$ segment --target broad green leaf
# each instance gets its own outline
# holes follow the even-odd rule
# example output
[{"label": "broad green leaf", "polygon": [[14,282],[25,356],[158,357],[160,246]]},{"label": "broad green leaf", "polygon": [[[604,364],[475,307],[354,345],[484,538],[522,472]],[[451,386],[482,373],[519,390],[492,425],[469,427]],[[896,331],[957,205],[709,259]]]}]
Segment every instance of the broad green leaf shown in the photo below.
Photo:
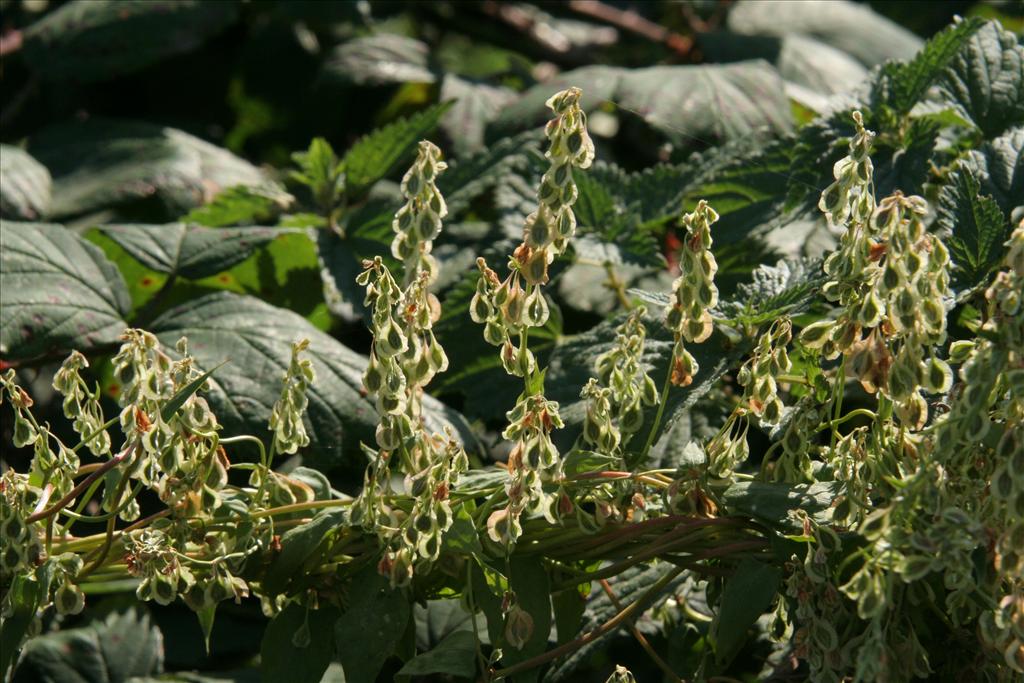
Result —
[{"label": "broad green leaf", "polygon": [[237,184],[220,192],[208,203],[192,210],[182,220],[187,223],[193,223],[210,227],[221,227],[235,225],[271,225],[281,210],[291,202],[291,196],[283,192],[273,192],[265,188],[255,188]]},{"label": "broad green leaf", "polygon": [[[361,378],[367,359],[317,329],[299,315],[253,298],[220,291],[183,304],[161,315],[150,327],[166,347],[172,348],[177,339],[186,335],[199,368],[208,368],[228,358],[229,362],[210,381],[212,388],[207,399],[229,433],[247,433],[266,437],[269,414],[281,391],[281,379],[289,363],[291,344],[302,337],[312,340],[308,355],[313,362],[317,378],[309,390],[309,408],[305,419],[312,443],[304,452],[305,463],[327,472],[342,468],[350,474],[362,472],[366,464],[358,443],[373,443],[378,419],[373,399],[365,395]],[[453,426],[469,450],[477,449],[477,442],[465,420],[454,411],[429,396],[424,398],[424,415],[428,429],[441,432],[446,425]]]},{"label": "broad green leaf", "polygon": [[992,269],[997,266],[1002,259],[1004,251],[1003,244],[1008,236],[1011,227],[993,197],[981,195],[979,182],[970,168],[961,165],[954,173],[949,183],[943,187],[939,197],[938,223],[950,233],[946,240],[959,282],[967,288],[981,283]]},{"label": "broad green leaf", "polygon": [[779,588],[782,572],[780,568],[751,559],[747,559],[740,563],[735,573],[726,580],[717,617],[713,624],[711,633],[718,662],[723,665],[732,661],[747,640],[749,629],[761,614],[768,609]]},{"label": "broad green leaf", "polygon": [[190,279],[199,279],[222,272],[247,259],[261,246],[292,230],[261,227],[227,228],[216,229],[177,223],[161,225],[106,225],[98,228],[144,265],[157,272],[176,275]]},{"label": "broad green leaf", "polygon": [[907,114],[922,98],[926,92],[984,23],[979,19],[971,19],[953,24],[930,39],[909,62],[889,62],[883,66],[874,87],[874,103],[887,105],[901,115]]},{"label": "broad green leaf", "polygon": [[336,47],[324,64],[321,73],[322,77],[329,80],[360,85],[381,85],[410,82],[433,83],[437,77],[429,66],[429,47],[422,42],[405,36],[388,33],[379,33],[374,35],[354,38]]},{"label": "broad green leaf", "polygon": [[511,89],[467,80],[451,74],[446,74],[441,84],[440,97],[441,101],[453,101],[453,106],[441,117],[440,126],[452,141],[456,155],[461,158],[485,149],[484,140],[486,125],[498,115],[503,107],[515,99],[516,95]]},{"label": "broad green leaf", "polygon": [[146,0],[74,0],[48,14],[25,30],[24,55],[29,65],[48,79],[81,83],[101,81],[140,70],[167,57],[191,51],[236,21],[240,7],[234,2],[204,2],[200,0],[185,0],[169,3]]},{"label": "broad green leaf", "polygon": [[465,506],[459,506],[454,513],[455,518],[451,526],[445,533],[442,540],[442,548],[444,552],[465,556],[473,556],[483,552],[478,533],[471,517]]},{"label": "broad green leaf", "polygon": [[29,641],[15,671],[13,681],[19,683],[124,683],[132,677],[156,674],[162,670],[163,658],[163,635],[142,608],[120,612],[112,612],[101,621],[97,621],[83,627],[68,629],[36,637]]},{"label": "broad green leaf", "polygon": [[434,129],[451,104],[443,103],[428,108],[406,119],[401,119],[381,128],[358,140],[347,152],[343,160],[346,177],[346,190],[350,196],[357,196],[378,180],[386,176],[399,164],[411,156],[417,143]]},{"label": "broad green leaf", "polygon": [[476,641],[472,631],[457,630],[452,632],[434,648],[415,657],[406,663],[397,675],[419,676],[433,674],[447,674],[471,679],[476,671]]},{"label": "broad green leaf", "polygon": [[378,573],[375,565],[371,563],[353,577],[347,608],[335,624],[334,633],[337,655],[345,671],[347,681],[374,681],[385,661],[391,656],[405,629],[410,616],[410,604],[401,591],[390,589],[388,579]]},{"label": "broad green leaf", "polygon": [[[414,605],[414,612],[417,650],[428,651],[437,646],[444,638],[457,631],[473,632],[473,617],[465,610],[462,599],[427,600],[425,605],[419,604]],[[486,631],[486,620],[481,614],[476,615],[477,627],[483,642],[489,643]]]},{"label": "broad green leaf", "polygon": [[[515,593],[518,606],[529,614],[533,623],[533,630],[522,649],[517,649],[503,639],[502,643],[503,655],[501,663],[504,667],[529,659],[545,651],[552,626],[552,605],[550,595],[549,578],[542,560],[539,556],[523,557],[513,556],[510,561],[510,587]],[[512,681],[537,681],[540,669],[534,668],[512,677]]]},{"label": "broad green leaf", "polygon": [[784,0],[759,0],[755,2],[737,3],[728,14],[728,28],[732,31],[749,36],[783,36],[791,34],[806,35],[846,52],[870,67],[890,59],[909,59],[921,47],[922,41],[916,35],[861,4],[844,0],[812,0],[795,3]]},{"label": "broad green leaf", "polygon": [[982,194],[991,195],[997,202],[1004,213],[1009,215],[1012,223],[1016,224],[1024,215],[1024,203],[1021,199],[1024,195],[1024,127],[1016,127],[1010,129],[999,137],[986,142],[979,148],[969,153],[969,164],[979,180]]},{"label": "broad green leaf", "polygon": [[240,185],[261,187],[267,182],[260,170],[229,152],[179,130],[138,122],[92,119],[85,121],[52,126],[34,135],[29,139],[29,151],[48,168],[53,178],[53,203],[50,214],[58,219],[125,204],[155,201],[168,217],[176,218],[197,206],[223,188]]},{"label": "broad green leaf", "polygon": [[323,602],[318,609],[310,609],[300,604],[290,603],[270,621],[264,634],[260,651],[260,673],[263,681],[286,681],[297,683],[321,683],[334,655],[334,627],[341,614],[340,609]]},{"label": "broad green leaf", "polygon": [[707,64],[688,66],[658,66],[636,69],[605,66],[588,66],[561,74],[552,80],[533,87],[503,111],[494,125],[502,131],[539,123],[547,119],[549,112],[543,103],[554,93],[570,86],[580,87],[583,92],[582,107],[589,112],[607,100],[637,115],[676,144],[690,144],[695,139],[703,141],[736,139],[764,129],[774,132],[788,132],[791,128],[791,114],[781,80],[772,66],[760,60],[721,65]]},{"label": "broad green leaf", "polygon": [[86,352],[114,345],[127,325],[124,319],[132,305],[122,276],[99,248],[60,225],[0,221],[0,237],[4,245],[0,253],[0,352],[6,361],[24,360],[43,355],[62,354],[74,349]]},{"label": "broad green leaf", "polygon": [[1003,29],[998,22],[989,21],[977,31],[951,61],[938,85],[945,98],[959,113],[977,126],[987,138],[995,137],[1013,126],[1024,124],[1024,45],[1021,37]]},{"label": "broad green leaf", "polygon": [[0,218],[20,220],[38,220],[48,214],[51,202],[51,177],[47,169],[21,148],[9,145],[0,145]]},{"label": "broad green leaf", "polygon": [[327,540],[329,532],[343,524],[346,518],[345,511],[336,508],[321,511],[315,515],[313,519],[306,523],[289,530],[281,536],[281,551],[274,556],[263,578],[262,589],[272,595],[283,593],[292,579],[302,579],[304,574],[300,569],[303,563],[314,554],[319,547]]},{"label": "broad green leaf", "polygon": [[836,482],[824,482],[795,485],[771,482],[746,481],[735,483],[723,492],[721,499],[728,513],[749,515],[778,528],[789,530],[801,530],[801,525],[788,515],[791,510],[803,510],[818,524],[828,524],[831,519],[831,506],[841,486]]}]

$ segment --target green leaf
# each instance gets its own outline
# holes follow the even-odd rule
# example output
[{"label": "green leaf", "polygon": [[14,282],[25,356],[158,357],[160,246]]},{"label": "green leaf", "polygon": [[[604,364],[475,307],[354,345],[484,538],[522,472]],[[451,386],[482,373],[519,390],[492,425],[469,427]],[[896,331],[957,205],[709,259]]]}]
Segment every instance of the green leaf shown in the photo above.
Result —
[{"label": "green leaf", "polygon": [[861,4],[844,0],[832,0],[828,2],[794,3],[783,0],[760,0],[756,2],[741,2],[731,9],[728,16],[728,27],[731,31],[748,36],[782,36],[799,33],[814,38],[854,56],[867,66],[873,66],[889,59],[910,59],[921,46],[922,41],[913,33]]},{"label": "green leaf", "polygon": [[215,371],[228,361],[226,361],[205,372],[181,389],[164,404],[161,409],[161,417],[165,422],[169,422],[188,398],[197,392]]},{"label": "green leaf", "polygon": [[[392,226],[393,215],[400,205],[393,198],[381,197],[371,197],[365,204],[343,216],[341,227],[342,236],[332,230],[322,229],[315,232],[321,276],[324,286],[324,297],[331,312],[347,321],[357,320],[366,313],[364,302],[365,290],[356,283],[356,277],[362,270],[362,260],[383,256],[388,265],[396,268],[400,267],[391,257],[390,244],[394,237]],[[393,273],[400,276],[400,270],[395,269]]]},{"label": "green leaf", "polygon": [[563,590],[552,594],[552,601],[557,637],[557,644],[562,645],[572,640],[579,633],[583,615],[586,608],[586,600],[575,587],[567,590]]},{"label": "green leaf", "polygon": [[515,92],[508,88],[467,80],[451,74],[446,74],[441,84],[440,95],[441,101],[453,101],[453,105],[440,120],[440,126],[452,142],[456,155],[460,158],[479,152],[485,148],[484,141],[486,125],[497,117],[504,106],[516,98]]},{"label": "green leaf", "polygon": [[51,177],[47,169],[21,148],[8,145],[0,145],[0,218],[20,220],[38,220],[48,214],[51,202]]},{"label": "green leaf", "polygon": [[238,3],[187,0],[171,3],[142,0],[77,0],[65,4],[30,26],[24,32],[24,58],[32,68],[48,79],[81,83],[91,83],[138,71],[167,57],[191,51],[236,21],[240,10]]},{"label": "green leaf", "polygon": [[222,272],[247,259],[261,246],[292,230],[284,228],[249,227],[216,229],[177,223],[161,225],[103,225],[99,229],[145,266],[157,272],[177,275],[190,279],[200,279]]},{"label": "green leaf", "polygon": [[1020,199],[1024,194],[1024,127],[1014,127],[997,138],[986,142],[979,148],[969,153],[969,162],[980,183],[982,194],[991,195],[997,202],[1004,213],[1009,215],[1011,222],[1015,224],[1024,217],[1024,207]]},{"label": "green leaf", "polygon": [[212,604],[203,607],[196,612],[197,619],[200,625],[200,628],[203,634],[204,643],[206,654],[210,655],[210,640],[216,616],[217,604]]},{"label": "green leaf", "polygon": [[304,574],[300,570],[304,562],[312,556],[329,538],[330,532],[342,524],[345,519],[345,511],[335,508],[319,511],[311,521],[291,529],[281,536],[281,551],[274,556],[263,578],[262,589],[272,596],[283,593],[293,578],[301,579]]},{"label": "green leaf", "polygon": [[441,103],[430,107],[408,118],[398,120],[359,139],[348,151],[343,160],[346,177],[346,190],[350,196],[357,196],[378,180],[386,176],[399,164],[410,157],[417,143],[435,128],[443,115],[450,107],[452,103]]},{"label": "green leaf", "polygon": [[951,180],[942,190],[939,197],[938,218],[939,225],[951,232],[946,242],[950,251],[950,255],[957,272],[957,279],[966,289],[982,282],[991,270],[999,264],[1004,252],[1003,245],[1009,234],[1009,224],[993,197],[981,195],[979,182],[970,168],[961,165],[953,174]]},{"label": "green leaf", "polygon": [[720,664],[725,665],[732,661],[747,640],[749,629],[757,619],[770,605],[779,588],[782,572],[780,568],[751,559],[747,559],[740,563],[733,575],[726,580],[721,599],[720,609],[711,631],[716,658]]},{"label": "green leaf", "polygon": [[[150,327],[166,347],[172,348],[179,337],[187,336],[198,367],[208,369],[228,357],[231,361],[210,380],[212,387],[207,399],[229,433],[247,433],[266,438],[269,414],[281,391],[281,379],[288,366],[292,342],[304,337],[312,341],[308,354],[318,377],[309,390],[309,408],[305,419],[312,444],[303,452],[306,464],[328,472],[344,467],[350,474],[361,473],[366,465],[358,443],[372,443],[378,418],[373,400],[364,394],[361,378],[367,359],[318,330],[296,313],[275,307],[251,297],[219,291],[187,302],[162,314]],[[431,397],[424,397],[424,412],[427,428],[441,433],[446,425],[452,426],[471,452],[479,446],[464,418]]]},{"label": "green leaf", "polygon": [[638,116],[676,144],[689,144],[696,139],[701,141],[735,139],[766,128],[777,133],[791,130],[791,113],[782,82],[774,68],[761,60],[720,65],[662,66],[633,69],[605,66],[589,66],[564,73],[525,92],[518,101],[505,108],[494,125],[502,131],[537,124],[547,119],[549,112],[543,103],[554,93],[570,86],[580,87],[583,92],[581,104],[588,112],[609,101]]},{"label": "green leaf", "polygon": [[52,126],[32,136],[29,141],[29,151],[48,168],[53,178],[53,203],[50,215],[55,218],[74,216],[100,209],[155,201],[168,217],[176,218],[204,202],[205,198],[223,188],[238,185],[263,187],[267,182],[260,170],[229,152],[179,130],[138,122],[90,119],[85,121]]},{"label": "green leaf", "polygon": [[68,629],[36,637],[28,642],[14,674],[13,683],[124,683],[132,677],[160,673],[163,662],[163,635],[144,610],[139,608],[121,612],[112,612],[101,621],[94,622],[84,627]]},{"label": "green leaf", "polygon": [[801,531],[802,527],[797,521],[789,516],[790,510],[803,510],[818,524],[828,524],[831,520],[831,505],[841,487],[838,482],[820,482],[808,485],[792,485],[772,482],[746,481],[735,483],[723,492],[722,499],[726,510],[733,514],[743,514],[752,516],[780,529]]},{"label": "green leaf", "polygon": [[469,512],[464,505],[458,507],[454,513],[455,517],[451,526],[445,533],[442,539],[442,550],[446,552],[467,557],[483,553],[478,533]]},{"label": "green leaf", "polygon": [[[552,624],[552,605],[550,596],[549,577],[540,556],[521,557],[513,556],[510,561],[510,571],[509,580],[511,589],[515,592],[518,606],[529,614],[533,621],[533,631],[521,649],[516,649],[504,641],[503,648],[502,666],[507,667],[545,652]],[[536,681],[540,671],[534,668],[512,677],[512,681]]]},{"label": "green leaf", "polygon": [[341,614],[339,609],[326,603],[314,610],[300,604],[290,603],[270,621],[264,634],[260,651],[260,673],[263,681],[287,681],[297,683],[320,683],[334,655],[334,627]]},{"label": "green leaf", "polygon": [[946,67],[984,24],[982,20],[975,18],[952,24],[926,42],[923,48],[908,62],[890,62],[883,66],[875,85],[873,96],[875,102],[892,108],[900,115],[906,115],[922,98]]},{"label": "green leaf", "polygon": [[456,215],[468,208],[471,202],[515,172],[520,172],[531,163],[531,156],[539,153],[541,136],[535,131],[528,131],[516,136],[504,138],[471,157],[449,161],[449,168],[437,178],[437,186],[445,198],[451,215]]},{"label": "green leaf", "polygon": [[37,615],[37,610],[41,601],[49,594],[49,585],[51,574],[47,565],[43,565],[33,575],[16,575],[12,580],[6,597],[10,601],[11,611],[0,624],[0,679],[7,680],[8,670],[16,660],[27,633]]},{"label": "green leaf", "polygon": [[774,266],[762,265],[752,272],[752,282],[739,284],[737,299],[719,305],[723,313],[745,325],[759,325],[767,323],[783,315],[792,315],[802,311],[813,299],[825,281],[820,261],[803,259],[803,260],[780,261]]},{"label": "green leaf", "polygon": [[197,224],[210,227],[221,227],[235,225],[263,225],[272,224],[282,208],[291,202],[291,196],[283,192],[272,192],[265,188],[255,188],[237,184],[220,192],[209,203],[194,209],[183,218],[184,222]]},{"label": "green leaf", "polygon": [[348,607],[334,626],[334,635],[338,658],[343,666],[347,681],[373,681],[399,642],[410,617],[410,604],[401,591],[390,589],[388,580],[377,572],[375,565],[371,563],[353,577]]},{"label": "green leaf", "polygon": [[63,354],[75,348],[83,352],[114,345],[127,325],[124,319],[132,305],[122,276],[99,248],[60,225],[0,221],[0,237],[4,245],[0,253],[0,352],[6,360],[24,360],[47,354]]},{"label": "green leaf", "polygon": [[486,640],[486,620],[479,614],[474,617],[467,612],[461,599],[428,600],[425,605],[415,604],[414,611],[416,638],[416,647],[422,651],[427,651],[437,646],[444,638],[457,631],[473,633],[473,618],[478,619],[477,627]]},{"label": "green leaf", "polygon": [[447,674],[471,679],[476,671],[476,641],[472,631],[456,630],[451,633],[432,650],[418,655],[406,663],[397,675],[414,675]]},{"label": "green leaf", "polygon": [[408,82],[423,83],[433,83],[437,78],[428,65],[429,49],[425,43],[405,36],[389,33],[380,33],[352,39],[336,47],[323,65],[321,76],[328,80],[359,85],[383,85]]},{"label": "green leaf", "polygon": [[1024,124],[1024,48],[1021,37],[1003,29],[997,21],[989,21],[973,34],[969,41],[952,60],[939,82],[939,87],[945,97],[963,117],[974,123],[987,138],[995,137],[1011,127]]}]

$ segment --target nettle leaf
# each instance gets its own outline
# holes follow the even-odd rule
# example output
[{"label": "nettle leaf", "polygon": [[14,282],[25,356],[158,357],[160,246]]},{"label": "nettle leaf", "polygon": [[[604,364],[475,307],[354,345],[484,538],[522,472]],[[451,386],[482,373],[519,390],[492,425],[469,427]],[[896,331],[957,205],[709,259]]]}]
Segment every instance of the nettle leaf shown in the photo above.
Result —
[{"label": "nettle leaf", "polygon": [[361,318],[366,312],[364,304],[365,290],[356,283],[356,277],[362,270],[362,261],[381,255],[390,266],[398,265],[392,258],[390,245],[394,235],[392,227],[393,216],[400,205],[398,199],[382,197],[371,197],[364,205],[344,215],[341,222],[341,234],[329,229],[320,229],[315,232],[321,276],[323,280],[325,300],[331,312],[345,320],[352,321]]},{"label": "nettle leaf", "polygon": [[518,135],[503,138],[480,152],[467,158],[448,161],[450,167],[437,178],[437,186],[445,198],[451,215],[456,215],[468,208],[471,202],[508,177],[531,165],[531,156],[539,154],[541,135],[536,131],[528,131]]},{"label": "nettle leaf", "polygon": [[402,591],[390,589],[388,580],[377,572],[375,563],[370,563],[353,578],[353,589],[349,594],[349,605],[335,624],[334,635],[338,658],[343,666],[347,681],[373,681],[400,641],[410,617],[410,605]]},{"label": "nettle leaf", "polygon": [[188,223],[193,223],[209,227],[221,227],[235,225],[265,225],[272,224],[283,209],[287,207],[293,199],[290,195],[282,191],[274,192],[265,187],[259,188],[240,185],[225,189],[219,193],[207,204],[192,210],[182,219]]},{"label": "nettle leaf", "polygon": [[[313,362],[318,378],[309,391],[309,410],[304,418],[312,442],[304,454],[306,464],[328,472],[341,469],[351,473],[361,473],[366,465],[358,443],[372,443],[378,418],[372,398],[365,396],[361,378],[367,359],[320,331],[296,313],[275,307],[252,297],[217,291],[168,310],[150,325],[163,344],[170,349],[181,336],[187,336],[198,366],[207,369],[226,359],[230,360],[211,380],[212,389],[207,398],[228,432],[267,436],[267,420],[281,390],[281,379],[289,363],[291,344],[302,337],[312,340],[308,355]],[[428,429],[439,432],[451,425],[471,451],[479,446],[464,418],[428,395],[424,400],[424,415]]]},{"label": "nettle leaf", "polygon": [[974,35],[985,24],[981,19],[973,18],[952,24],[926,42],[923,48],[909,62],[889,62],[883,66],[875,84],[873,96],[875,102],[893,108],[899,115],[905,115],[920,101],[928,89]]},{"label": "nettle leaf", "polygon": [[451,106],[451,102],[444,102],[430,107],[408,118],[398,120],[359,139],[346,153],[342,162],[346,176],[346,192],[351,196],[357,196],[378,180],[384,177],[400,163],[411,155],[417,143],[436,127],[441,118]]},{"label": "nettle leaf", "polygon": [[1010,214],[1010,221],[1015,224],[1024,216],[1024,206],[1021,199],[1024,195],[1024,127],[1016,127],[1010,129],[997,138],[986,142],[979,148],[969,153],[969,163],[979,180],[982,194],[993,196],[1005,214]]},{"label": "nettle leaf", "polygon": [[738,565],[734,574],[727,579],[722,594],[719,612],[711,627],[711,635],[714,643],[716,659],[724,666],[733,660],[747,640],[748,631],[761,614],[768,609],[778,590],[782,576],[781,568],[747,558]]},{"label": "nettle leaf", "polygon": [[1004,252],[1003,245],[1010,232],[1010,225],[992,196],[981,195],[981,185],[970,168],[961,164],[952,175],[950,182],[944,186],[939,197],[938,224],[950,233],[946,241],[960,282],[966,289],[979,284],[1001,260]]},{"label": "nettle leaf", "polygon": [[226,270],[250,257],[259,247],[275,239],[280,235],[295,231],[285,228],[248,227],[215,229],[178,223],[162,225],[106,225],[98,228],[145,266],[160,273],[179,275],[191,279],[203,278]]},{"label": "nettle leaf", "polygon": [[783,0],[760,0],[756,2],[740,3],[730,9],[727,25],[731,31],[745,35],[782,36],[792,34],[808,35],[852,55],[869,67],[891,59],[909,59],[921,47],[922,41],[913,33],[861,4],[842,0],[794,3]]},{"label": "nettle leaf", "polygon": [[383,85],[408,82],[423,83],[434,83],[436,76],[429,66],[429,48],[424,42],[404,36],[390,33],[380,33],[374,35],[358,37],[341,44],[335,48],[323,66],[321,76],[329,80],[360,85]]},{"label": "nettle leaf", "polygon": [[145,676],[160,673],[163,665],[163,635],[142,607],[122,612],[112,612],[103,619],[82,627],[63,630],[33,638],[26,645],[13,677],[13,681],[19,683],[123,683],[135,676]]},{"label": "nettle leaf", "polygon": [[263,186],[268,182],[258,168],[225,150],[178,130],[137,122],[92,119],[48,128],[30,138],[29,151],[48,168],[53,178],[53,203],[50,214],[57,219],[153,198],[163,206],[169,217],[177,217],[202,203],[220,189],[237,185]]},{"label": "nettle leaf", "polygon": [[198,0],[186,0],[171,3],[136,0],[125,2],[114,0],[91,0],[87,2],[70,2],[47,14],[25,30],[23,53],[29,65],[47,79],[91,83],[138,71],[167,57],[191,51],[235,22],[239,15],[239,4],[226,2],[209,3]]},{"label": "nettle leaf", "polygon": [[3,248],[0,252],[0,352],[5,360],[16,361],[51,354],[62,354],[74,349],[87,352],[115,344],[127,324],[124,319],[132,307],[124,279],[99,248],[60,225],[0,221]]},{"label": "nettle leaf", "polygon": [[791,315],[801,311],[810,303],[825,281],[820,261],[807,259],[780,261],[774,266],[762,265],[752,272],[752,282],[739,284],[737,299],[722,303],[719,307],[724,314],[746,325],[760,325],[771,321],[783,315]]},{"label": "nettle leaf", "polygon": [[1011,127],[1024,124],[1024,48],[1021,37],[1003,29],[997,21],[989,21],[973,34],[970,39],[950,62],[939,82],[940,89],[945,97],[962,116],[976,125],[987,138],[997,136]]},{"label": "nettle leaf", "polygon": [[339,609],[324,602],[315,611],[297,603],[290,603],[270,621],[264,634],[260,651],[260,672],[263,681],[292,681],[296,683],[321,683],[334,655],[334,627],[342,613]]},{"label": "nettle leaf", "polygon": [[455,630],[448,635],[434,648],[418,655],[406,663],[397,675],[419,676],[433,674],[447,674],[464,678],[472,678],[476,671],[476,639],[471,630]]},{"label": "nettle leaf", "polygon": [[509,88],[470,81],[451,74],[446,74],[441,84],[440,97],[441,101],[454,101],[453,107],[445,113],[440,122],[441,127],[451,140],[456,154],[460,158],[483,150],[486,125],[497,117],[503,107],[516,98],[516,93]]},{"label": "nettle leaf", "polygon": [[609,101],[640,116],[649,124],[677,144],[691,143],[692,139],[733,139],[766,129],[775,132],[787,132],[792,128],[790,107],[777,72],[766,62],[756,60],[722,65],[662,66],[634,69],[605,66],[589,66],[564,73],[525,92],[518,101],[505,108],[495,124],[498,129],[507,130],[543,122],[548,113],[544,103],[552,93],[571,86],[579,87],[583,93],[581,105],[588,112]]},{"label": "nettle leaf", "polygon": [[51,177],[47,169],[21,148],[8,145],[0,145],[0,217],[18,220],[37,220],[47,215],[51,202]]}]

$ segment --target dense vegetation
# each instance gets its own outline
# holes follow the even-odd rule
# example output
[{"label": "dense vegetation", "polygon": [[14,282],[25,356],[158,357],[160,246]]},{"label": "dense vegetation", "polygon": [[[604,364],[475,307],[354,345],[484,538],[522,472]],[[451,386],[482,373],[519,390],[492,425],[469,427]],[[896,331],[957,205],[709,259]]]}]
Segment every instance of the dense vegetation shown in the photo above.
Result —
[{"label": "dense vegetation", "polygon": [[0,129],[0,405],[3,456],[0,491],[0,675],[20,681],[638,680],[1017,681],[1024,671],[1024,50],[1011,5],[915,7],[846,3],[516,3],[22,2],[0,3],[3,105]]}]

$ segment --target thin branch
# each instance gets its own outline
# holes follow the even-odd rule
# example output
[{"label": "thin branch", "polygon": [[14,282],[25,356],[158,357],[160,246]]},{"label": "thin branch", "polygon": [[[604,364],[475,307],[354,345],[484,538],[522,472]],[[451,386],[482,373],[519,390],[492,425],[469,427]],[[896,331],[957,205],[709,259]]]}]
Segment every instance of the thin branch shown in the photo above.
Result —
[{"label": "thin branch", "polygon": [[577,12],[600,20],[653,41],[664,44],[681,56],[687,56],[693,47],[693,39],[687,36],[683,36],[645,18],[633,10],[621,10],[597,0],[571,0],[568,4],[570,9]]},{"label": "thin branch", "polygon": [[[648,655],[673,683],[685,683],[657,653],[646,638],[639,630],[636,625],[635,619],[629,619],[629,627],[634,637]],[[602,588],[616,609],[622,612],[623,606],[614,593],[609,583],[606,579],[601,579],[599,582]]]}]

